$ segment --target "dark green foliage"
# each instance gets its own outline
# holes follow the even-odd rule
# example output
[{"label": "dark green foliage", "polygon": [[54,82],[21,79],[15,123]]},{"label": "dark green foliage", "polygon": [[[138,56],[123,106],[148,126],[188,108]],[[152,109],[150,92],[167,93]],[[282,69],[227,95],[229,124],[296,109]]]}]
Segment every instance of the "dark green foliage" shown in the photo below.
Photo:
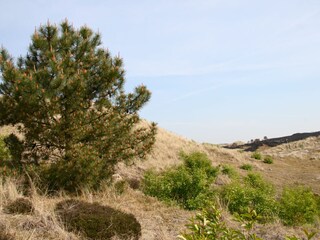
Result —
[{"label": "dark green foliage", "polygon": [[9,150],[11,157],[12,161],[16,164],[21,164],[22,154],[24,149],[23,142],[24,141],[19,140],[17,136],[13,134],[11,134],[4,139],[4,140]]},{"label": "dark green foliage", "polygon": [[262,157],[261,153],[257,152],[254,152],[251,156],[251,158],[253,158],[257,160],[261,160],[262,158]]},{"label": "dark green foliage", "polygon": [[264,163],[268,164],[272,164],[273,162],[273,158],[270,156],[266,156],[263,161]]},{"label": "dark green foliage", "polygon": [[242,164],[244,165],[240,166],[241,169],[249,171],[252,171],[253,167],[251,164]]},{"label": "dark green foliage", "polygon": [[21,174],[23,169],[22,170],[22,166],[19,161],[14,161],[16,160],[15,151],[10,147],[12,146],[8,143],[8,139],[11,139],[11,135],[8,137],[0,136],[0,176],[4,178],[16,176]]},{"label": "dark green foliage", "polygon": [[263,217],[260,221],[268,221],[272,219],[277,215],[278,209],[278,205],[275,198],[275,193],[274,188],[271,184],[266,182],[260,175],[251,173],[244,178],[244,183],[238,182],[234,182],[224,187],[221,193],[222,199],[227,205],[230,212],[240,214],[246,213],[249,208],[255,210],[257,214]]},{"label": "dark green foliage", "polygon": [[307,188],[303,186],[297,186],[293,187],[289,187],[284,189],[281,196],[280,201],[280,209],[279,216],[286,225],[300,225],[308,223],[314,223],[319,213],[318,207],[317,205],[317,201],[311,189]]},{"label": "dark green foliage", "polygon": [[210,187],[218,173],[218,169],[212,166],[211,162],[206,155],[198,152],[196,152],[189,155],[181,154],[181,158],[184,160],[184,164],[178,167],[169,169],[161,173],[150,171],[145,174],[143,182],[143,190],[146,194],[157,197],[161,200],[169,202],[175,202],[187,209],[195,209],[200,208],[213,201],[215,194]]},{"label": "dark green foliage", "polygon": [[[48,24],[36,29],[26,56],[21,58],[15,63],[6,50],[0,48],[0,74],[1,78],[0,89],[0,125],[21,123],[24,127],[19,129],[26,139],[23,144],[26,160],[39,164],[45,160],[70,162],[74,163],[81,155],[84,161],[98,161],[94,165],[99,174],[103,171],[111,173],[115,165],[119,162],[131,163],[136,158],[144,158],[155,142],[156,124],[142,126],[138,113],[141,108],[147,103],[151,95],[150,91],[144,86],[137,86],[133,93],[125,93],[125,73],[121,57],[112,57],[110,53],[101,47],[101,37],[86,26],[76,29],[65,20],[59,26]],[[59,177],[68,172],[63,171]],[[56,170],[63,169],[57,166]],[[15,157],[19,158],[19,152]],[[83,148],[85,152],[81,152]]]},{"label": "dark green foliage", "polygon": [[[71,193],[78,191],[85,188],[90,189],[95,189],[99,188],[101,181],[105,179],[111,175],[113,168],[109,169],[108,170],[107,166],[104,167],[105,162],[100,158],[98,154],[88,148],[83,147],[77,154],[77,158],[67,161],[59,161],[54,163],[41,166],[38,173],[40,176],[40,184],[43,188],[47,188],[50,193],[60,190],[64,190]],[[114,167],[111,164],[110,167]]]},{"label": "dark green foliage", "polygon": [[4,207],[4,211],[7,213],[14,214],[31,214],[34,212],[34,208],[32,203],[29,199],[23,198],[19,198],[14,201],[10,203]]},{"label": "dark green foliage", "polygon": [[66,200],[57,204],[55,211],[58,216],[64,224],[67,230],[75,232],[79,232],[89,239],[110,239],[115,236],[119,237],[121,239],[131,239],[138,240],[141,235],[141,228],[140,224],[132,214],[127,214],[107,206],[103,206],[96,203],[88,203],[76,200]]}]

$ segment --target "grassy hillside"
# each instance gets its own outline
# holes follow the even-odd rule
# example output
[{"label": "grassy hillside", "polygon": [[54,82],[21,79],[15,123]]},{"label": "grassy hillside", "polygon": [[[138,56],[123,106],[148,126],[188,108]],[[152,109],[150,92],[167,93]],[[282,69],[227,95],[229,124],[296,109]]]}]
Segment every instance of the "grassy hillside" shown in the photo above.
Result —
[{"label": "grassy hillside", "polygon": [[[252,153],[243,151],[239,149],[226,149],[218,145],[208,144],[201,144],[169,132],[163,129],[159,128],[157,135],[157,140],[153,151],[145,161],[138,161],[131,166],[118,165],[118,177],[130,182],[139,182],[146,170],[151,169],[162,171],[169,167],[182,164],[178,154],[182,151],[187,153],[198,151],[206,153],[214,166],[227,165],[234,167],[242,176],[248,172],[240,167],[246,164],[252,166],[255,171],[259,172],[274,184],[279,189],[288,184],[296,183],[310,185],[315,192],[320,193],[320,149],[320,137],[315,137],[292,143],[285,144],[274,147],[261,147],[258,151],[264,156],[270,155],[273,159],[273,164],[267,164],[252,158]],[[126,184],[120,192],[118,186],[106,186],[96,193],[84,189],[82,193],[73,197],[78,199],[110,206],[125,212],[134,214],[142,226],[142,240],[167,240],[176,239],[177,235],[182,231],[189,218],[195,215],[196,211],[188,211],[175,206],[170,206],[152,197],[146,196],[138,189],[132,189]],[[34,188],[30,197],[36,211],[31,215],[23,215],[19,214],[13,215],[5,213],[3,209],[8,203],[22,196],[21,182],[13,179],[0,182],[0,231],[10,233],[17,239],[82,239],[79,235],[65,231],[54,212],[54,207],[57,202],[72,197],[63,193],[58,196],[50,197],[45,194],[39,194]],[[279,236],[292,235],[302,235],[302,227],[285,227],[278,222],[264,225],[257,225],[254,230],[266,239],[284,239]],[[229,226],[239,226],[233,220],[232,216],[225,210],[223,210],[223,217]],[[216,179],[216,184],[224,184],[229,181],[226,176],[221,176]],[[6,126],[0,130],[0,134],[6,134],[17,130]]]}]

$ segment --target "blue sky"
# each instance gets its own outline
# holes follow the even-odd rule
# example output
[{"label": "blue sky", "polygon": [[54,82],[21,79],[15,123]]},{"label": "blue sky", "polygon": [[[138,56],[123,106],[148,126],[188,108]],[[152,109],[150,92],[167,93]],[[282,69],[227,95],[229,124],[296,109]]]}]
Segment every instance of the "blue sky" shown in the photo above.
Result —
[{"label": "blue sky", "polygon": [[78,0],[14,0],[10,1],[0,0],[1,11],[0,18],[0,43],[14,56],[25,55],[34,29],[43,22],[59,23],[66,18],[77,27],[86,25],[101,33],[104,47],[109,49],[113,55],[118,54],[124,58],[128,91],[138,84],[145,84],[153,93],[151,100],[141,112],[142,117],[157,122],[159,126],[186,137],[201,142],[220,143],[240,140],[247,141],[253,138],[272,137],[307,131],[319,131],[320,111],[319,112],[320,95],[320,0],[314,0],[186,0],[135,0],[94,0],[90,1]]}]

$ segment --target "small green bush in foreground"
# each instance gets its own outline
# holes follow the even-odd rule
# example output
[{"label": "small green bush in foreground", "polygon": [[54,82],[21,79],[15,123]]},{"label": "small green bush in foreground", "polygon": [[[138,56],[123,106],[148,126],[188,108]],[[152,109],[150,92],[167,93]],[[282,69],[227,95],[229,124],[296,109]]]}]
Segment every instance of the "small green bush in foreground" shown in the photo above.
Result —
[{"label": "small green bush in foreground", "polygon": [[212,166],[211,162],[204,153],[195,152],[189,155],[181,154],[184,164],[175,168],[168,169],[168,170],[161,173],[157,173],[153,171],[150,171],[145,174],[142,184],[144,193],[148,195],[156,197],[161,200],[168,202],[174,202],[186,209],[196,209],[205,206],[214,199],[214,193],[210,187],[218,173],[218,169]]},{"label": "small green bush in foreground", "polygon": [[222,199],[228,207],[229,211],[232,213],[242,214],[246,213],[248,208],[253,209],[257,212],[257,214],[262,216],[262,221],[268,221],[273,219],[277,215],[278,209],[278,205],[275,198],[275,193],[274,188],[271,184],[267,182],[258,174],[250,173],[244,178],[244,182],[242,183],[238,181],[225,186],[222,190],[221,195]]},{"label": "small green bush in foreground", "polygon": [[[208,208],[203,210],[202,213],[198,213],[195,218],[191,218],[189,222],[186,226],[188,229],[178,236],[178,239],[183,240],[264,240],[251,231],[259,217],[255,210],[250,210],[246,213],[238,216],[237,222],[238,221],[240,222],[242,227],[244,227],[244,232],[227,226],[223,219],[221,215],[221,211],[214,207]],[[315,238],[317,234],[316,232],[309,232],[305,229],[304,231],[306,238],[301,239],[295,236],[286,236],[285,239],[288,240],[301,240],[306,239],[310,240]]]},{"label": "small green bush in foreground", "polygon": [[305,187],[301,186],[294,186],[296,187],[285,188],[282,193],[280,200],[280,209],[279,216],[282,220],[284,224],[289,225],[297,226],[298,225],[302,225],[308,223],[314,223],[318,216],[319,212],[316,199],[313,192],[309,189]]},{"label": "small green bush in foreground", "polygon": [[[254,234],[249,233],[253,224],[251,224],[250,228],[247,233],[243,233],[242,231],[227,227],[225,223],[222,219],[221,212],[217,208],[213,206],[213,207],[203,210],[202,213],[197,214],[196,217],[191,219],[189,224],[186,225],[188,231],[186,231],[177,237],[181,240],[240,240],[262,240]],[[245,226],[249,226],[248,224],[244,224]]]}]

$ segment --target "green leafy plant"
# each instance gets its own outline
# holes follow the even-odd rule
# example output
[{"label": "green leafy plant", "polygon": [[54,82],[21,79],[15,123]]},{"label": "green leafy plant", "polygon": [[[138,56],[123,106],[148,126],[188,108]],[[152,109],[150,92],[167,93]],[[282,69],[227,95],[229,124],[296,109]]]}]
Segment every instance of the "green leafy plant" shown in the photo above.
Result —
[{"label": "green leafy plant", "polygon": [[65,200],[57,204],[55,210],[56,213],[69,231],[78,232],[82,233],[86,237],[90,239],[111,239],[115,236],[122,239],[138,240],[141,235],[141,228],[140,224],[132,214],[125,213],[107,206],[103,206],[96,203],[89,203],[71,199],[69,200]]},{"label": "green leafy plant", "polygon": [[161,200],[168,202],[174,202],[187,209],[195,209],[200,208],[213,201],[215,193],[211,190],[211,185],[218,173],[218,169],[212,166],[211,162],[205,154],[197,152],[189,154],[181,154],[184,164],[175,168],[169,169],[161,173],[157,173],[153,171],[150,171],[145,174],[142,184],[144,193],[158,198]]},{"label": "green leafy plant", "polygon": [[244,164],[241,166],[239,167],[244,170],[251,171],[253,170],[253,166],[250,164]]},{"label": "green leafy plant", "polygon": [[[316,237],[317,233],[318,232],[313,231],[309,232],[309,231],[305,229],[303,230],[304,232],[307,240],[315,239],[313,238]],[[294,235],[295,236],[286,236],[286,240],[305,240],[303,239],[302,239]]]},{"label": "green leafy plant", "polygon": [[289,225],[302,225],[308,223],[314,223],[319,213],[317,203],[314,194],[310,189],[303,186],[295,186],[293,187],[288,187],[283,190],[280,200],[280,209],[279,216],[282,220],[284,224]]},{"label": "green leafy plant", "polygon": [[[179,239],[184,240],[262,240],[254,234],[248,232],[244,233],[243,232],[226,226],[225,222],[222,220],[221,213],[217,208],[213,206],[213,207],[203,210],[202,213],[197,214],[196,217],[191,219],[189,224],[186,225],[187,231],[178,236]],[[244,225],[249,226],[248,223]],[[245,228],[249,231],[251,229]]]},{"label": "green leafy plant", "polygon": [[261,160],[262,158],[262,157],[261,153],[257,152],[254,152],[251,156],[251,158],[253,158],[257,160]]},{"label": "green leafy plant", "polygon": [[[186,226],[186,230],[178,236],[178,239],[183,240],[264,240],[257,236],[253,231],[254,225],[259,222],[261,218],[255,210],[249,208],[246,213],[241,214],[236,216],[236,220],[241,224],[245,231],[241,231],[227,226],[223,219],[221,215],[221,211],[214,206],[205,209],[200,213],[198,213],[195,217],[191,218]],[[306,230],[304,230],[305,235],[307,240],[315,239],[317,233],[313,231],[310,232]],[[285,239],[288,240],[303,240],[295,236],[286,236]]]}]

